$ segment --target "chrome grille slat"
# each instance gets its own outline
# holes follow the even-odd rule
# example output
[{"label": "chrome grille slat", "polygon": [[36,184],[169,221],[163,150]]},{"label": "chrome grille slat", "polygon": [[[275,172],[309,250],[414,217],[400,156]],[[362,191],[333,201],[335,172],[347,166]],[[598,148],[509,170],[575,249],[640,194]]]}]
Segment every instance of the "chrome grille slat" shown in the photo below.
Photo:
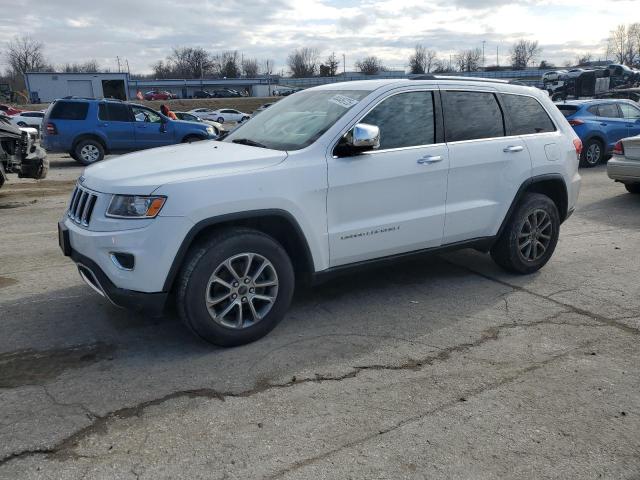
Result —
[{"label": "chrome grille slat", "polygon": [[67,215],[73,222],[84,227],[88,227],[89,225],[92,213],[98,198],[98,195],[78,185],[76,185],[69,204]]}]

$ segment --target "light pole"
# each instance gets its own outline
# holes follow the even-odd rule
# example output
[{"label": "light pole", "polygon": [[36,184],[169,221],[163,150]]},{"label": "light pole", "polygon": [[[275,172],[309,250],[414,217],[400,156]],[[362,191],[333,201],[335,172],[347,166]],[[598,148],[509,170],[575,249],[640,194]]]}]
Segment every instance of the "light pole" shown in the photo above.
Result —
[{"label": "light pole", "polygon": [[346,75],[346,56],[343,52],[343,75],[347,76]]},{"label": "light pole", "polygon": [[482,67],[484,71],[485,65],[485,46],[486,42],[484,39],[482,42]]}]

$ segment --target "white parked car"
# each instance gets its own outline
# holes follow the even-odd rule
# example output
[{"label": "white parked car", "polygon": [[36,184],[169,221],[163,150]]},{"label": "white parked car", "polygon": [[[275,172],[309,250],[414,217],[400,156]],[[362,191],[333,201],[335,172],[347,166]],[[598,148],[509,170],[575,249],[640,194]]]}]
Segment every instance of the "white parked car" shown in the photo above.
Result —
[{"label": "white parked car", "polygon": [[[623,139],[616,144],[612,152],[612,157],[607,163],[607,173],[609,177],[617,182],[622,182],[629,193],[640,194],[640,136],[637,136]],[[640,118],[636,118],[635,121],[640,123]]]},{"label": "white parked car", "polygon": [[226,122],[242,122],[250,118],[249,114],[233,109],[223,109],[215,110],[207,108],[197,108],[199,109],[194,109],[187,112],[205,120],[212,120],[222,124]]},{"label": "white parked car", "polygon": [[124,155],[86,168],[59,225],[60,246],[77,265],[81,276],[92,288],[118,305],[160,311],[172,295],[183,322],[201,337],[217,345],[232,346],[254,341],[272,330],[287,312],[296,282],[316,282],[349,269],[408,254],[440,252],[444,249],[473,247],[489,253],[501,267],[518,274],[534,273],[549,261],[557,244],[561,224],[574,211],[579,189],[578,159],[582,144],[564,117],[542,90],[495,81],[435,77],[429,80],[375,80],[329,84],[312,88],[283,99],[221,140],[178,145]]},{"label": "white parked car", "polygon": [[545,72],[542,76],[542,81],[545,83],[550,82],[554,82],[560,79],[560,77],[567,74],[567,70],[553,70],[555,71],[551,71]]},{"label": "white parked car", "polygon": [[45,113],[44,111],[24,111],[20,113],[11,117],[11,123],[20,127],[31,127],[35,128],[40,129]]}]

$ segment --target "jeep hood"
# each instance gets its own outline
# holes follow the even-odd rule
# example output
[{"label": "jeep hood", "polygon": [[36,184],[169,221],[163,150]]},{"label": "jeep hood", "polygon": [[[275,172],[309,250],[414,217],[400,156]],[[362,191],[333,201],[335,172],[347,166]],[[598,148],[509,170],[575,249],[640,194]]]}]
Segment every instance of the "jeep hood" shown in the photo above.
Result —
[{"label": "jeep hood", "polygon": [[282,162],[287,156],[286,152],[224,142],[210,140],[186,144],[181,144],[141,151],[104,160],[85,169],[82,178],[83,185],[98,192],[112,193],[150,194],[162,185],[211,176],[226,176],[269,167]]}]

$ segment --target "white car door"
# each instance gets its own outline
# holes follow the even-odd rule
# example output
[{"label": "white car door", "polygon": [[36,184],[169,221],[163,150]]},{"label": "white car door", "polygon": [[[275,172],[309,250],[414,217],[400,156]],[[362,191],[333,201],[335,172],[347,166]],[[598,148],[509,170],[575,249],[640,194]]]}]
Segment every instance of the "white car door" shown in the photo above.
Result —
[{"label": "white car door", "polygon": [[328,182],[327,215],[331,266],[335,266],[438,246],[442,243],[449,159],[446,145],[442,141],[442,128],[438,126],[439,114],[437,90],[401,91],[388,96],[361,118],[358,122],[379,126],[382,143],[379,149],[355,155],[340,156],[330,155],[328,159]]},{"label": "white car door", "polygon": [[446,137],[450,159],[445,223],[443,243],[447,244],[491,236],[496,234],[516,193],[523,181],[531,176],[531,161],[526,143],[518,136],[506,136],[504,116],[495,91],[470,87],[460,91],[441,86],[442,92]]}]

